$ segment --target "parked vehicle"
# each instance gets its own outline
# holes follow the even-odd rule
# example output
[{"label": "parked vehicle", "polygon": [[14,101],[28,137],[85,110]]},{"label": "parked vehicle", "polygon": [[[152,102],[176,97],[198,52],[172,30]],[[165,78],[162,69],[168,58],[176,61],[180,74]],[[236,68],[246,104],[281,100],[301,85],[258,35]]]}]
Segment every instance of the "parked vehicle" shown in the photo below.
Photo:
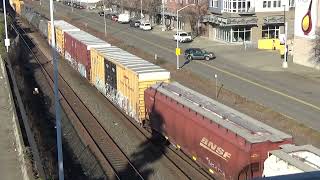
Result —
[{"label": "parked vehicle", "polygon": [[191,33],[183,32],[179,32],[174,35],[173,36],[173,40],[175,40],[176,42],[177,38],[179,42],[191,42],[192,40],[192,38]]},{"label": "parked vehicle", "polygon": [[130,15],[128,14],[119,14],[118,18],[118,22],[121,23],[129,23],[130,21]]},{"label": "parked vehicle", "polygon": [[136,28],[140,26],[140,20],[137,20],[134,19],[130,20],[130,27],[136,27]]},{"label": "parked vehicle", "polygon": [[80,9],[84,9],[86,8],[82,5],[77,5],[77,8]]},{"label": "parked vehicle", "polygon": [[146,22],[142,22],[139,27],[140,27],[140,29],[147,31],[151,30],[152,28],[150,23]]},{"label": "parked vehicle", "polygon": [[205,50],[198,48],[189,48],[185,50],[184,57],[189,60],[205,60],[210,61],[208,60],[214,59],[216,58],[215,54],[213,52],[209,52]]},{"label": "parked vehicle", "polygon": [[114,14],[112,15],[111,16],[111,20],[117,22],[118,20],[118,15]]},{"label": "parked vehicle", "polygon": [[151,127],[164,136],[173,144],[177,147],[180,148],[195,160],[207,168],[213,174],[220,177],[216,179],[237,180],[252,179],[256,177],[261,177],[263,170],[263,165],[264,161],[267,157],[269,151],[279,149],[280,145],[292,143],[292,136],[282,132],[248,116],[190,89],[176,82],[166,83],[163,82],[152,86],[145,91],[145,102],[147,117],[149,117]]},{"label": "parked vehicle", "polygon": [[104,11],[99,11],[98,14],[100,16],[104,16]]}]

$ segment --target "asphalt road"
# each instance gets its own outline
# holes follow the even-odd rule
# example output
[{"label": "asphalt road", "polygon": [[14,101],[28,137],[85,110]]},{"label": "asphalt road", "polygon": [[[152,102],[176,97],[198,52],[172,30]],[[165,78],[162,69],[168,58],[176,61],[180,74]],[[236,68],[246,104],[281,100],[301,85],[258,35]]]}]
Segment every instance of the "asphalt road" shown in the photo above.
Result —
[{"label": "asphalt road", "polygon": [[[273,64],[268,68],[264,68],[265,64],[255,64],[256,62],[267,61],[271,63],[279,63],[273,59],[278,57],[268,52],[254,51],[246,53],[241,52],[238,47],[226,46],[213,47],[217,56],[216,60],[207,62],[203,61],[194,61],[183,68],[189,68],[193,72],[206,78],[213,80],[214,74],[218,74],[219,81],[223,83],[225,87],[260,104],[262,104],[272,109],[296,120],[316,130],[320,131],[320,123],[318,123],[320,115],[320,95],[319,80],[320,74],[312,72],[313,77],[308,75],[309,70],[304,71],[302,67],[289,64],[291,66],[295,67],[299,72],[285,71],[275,68]],[[176,43],[169,38],[158,35],[154,33],[141,31],[140,29],[131,28],[126,24],[120,24],[107,20],[107,27],[108,34],[112,34],[112,36],[122,40],[126,43],[141,49],[151,54],[156,54],[175,65],[176,62],[175,49]],[[71,14],[71,8],[60,3],[55,3],[56,9],[56,16],[70,16],[75,20],[81,20],[89,26],[101,32],[104,32],[104,27],[103,18],[94,13],[75,9]],[[47,10],[49,4],[47,0],[42,0],[42,10]],[[180,44],[182,49],[195,45],[197,43]],[[205,40],[200,42],[207,44],[211,42]],[[252,59],[257,61],[248,61],[248,59]],[[299,74],[300,69],[304,74]]]}]

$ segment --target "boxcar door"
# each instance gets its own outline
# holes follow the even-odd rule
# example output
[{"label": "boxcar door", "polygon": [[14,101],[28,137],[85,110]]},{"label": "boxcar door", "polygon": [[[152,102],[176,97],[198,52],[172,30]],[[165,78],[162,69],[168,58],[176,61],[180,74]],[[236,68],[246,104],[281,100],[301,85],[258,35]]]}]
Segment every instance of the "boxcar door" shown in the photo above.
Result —
[{"label": "boxcar door", "polygon": [[111,87],[110,89],[111,85],[111,64],[110,64],[111,62],[106,59],[104,59],[105,67],[105,76],[106,90],[109,95],[111,91]]},{"label": "boxcar door", "polygon": [[115,90],[117,90],[117,73],[116,69],[117,69],[115,64],[111,62],[110,61],[111,67],[111,87]]}]

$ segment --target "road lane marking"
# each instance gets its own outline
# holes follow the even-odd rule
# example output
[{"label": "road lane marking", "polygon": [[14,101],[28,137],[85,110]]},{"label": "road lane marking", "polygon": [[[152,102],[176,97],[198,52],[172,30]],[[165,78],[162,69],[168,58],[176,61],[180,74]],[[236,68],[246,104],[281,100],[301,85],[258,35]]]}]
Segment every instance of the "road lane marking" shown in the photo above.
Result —
[{"label": "road lane marking", "polygon": [[[220,68],[200,61],[197,61],[195,62],[206,66],[212,69],[214,69],[221,72],[233,77],[239,79],[248,83],[256,86],[274,93],[282,96],[300,103],[313,108],[319,111],[320,111],[320,107],[305,101],[289,95],[285,93],[279,91],[253,81],[228,71]],[[145,39],[140,37],[135,34],[127,33],[129,32],[122,31],[122,33],[136,38],[137,39],[141,40],[149,44],[157,47],[172,53],[176,53],[174,49],[170,49],[166,47],[162,46],[150,41],[146,40]],[[85,18],[89,20],[98,24],[100,24],[102,23],[96,20],[82,15],[77,12],[75,12],[77,15]],[[66,18],[66,17],[62,15],[62,16]],[[116,27],[111,27],[114,28]]]}]

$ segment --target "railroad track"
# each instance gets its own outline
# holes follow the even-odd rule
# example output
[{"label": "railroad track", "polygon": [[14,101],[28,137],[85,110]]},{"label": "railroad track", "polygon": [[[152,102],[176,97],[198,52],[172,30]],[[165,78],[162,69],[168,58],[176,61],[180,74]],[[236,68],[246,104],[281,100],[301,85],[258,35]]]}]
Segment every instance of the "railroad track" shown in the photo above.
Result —
[{"label": "railroad track", "polygon": [[[176,151],[174,148],[170,147],[163,150],[163,148],[156,148],[162,146],[166,146],[167,141],[159,141],[159,139],[154,139],[152,135],[152,132],[150,128],[148,129],[141,128],[133,119],[127,116],[124,112],[120,111],[118,106],[106,98],[106,99],[111,105],[114,111],[121,114],[126,119],[125,123],[127,123],[131,130],[137,131],[143,138],[152,143],[156,149],[160,149],[161,153],[180,171],[188,178],[191,179],[213,179],[213,177],[208,174],[206,170],[203,169],[190,158],[187,156],[181,151]],[[59,73],[60,77],[65,84],[72,90],[72,89],[69,85],[63,78]],[[73,91],[73,93],[83,106],[85,106],[82,102],[80,98]],[[90,112],[90,113],[94,118],[94,116],[86,106],[85,108],[86,110]],[[103,127],[99,124],[102,129]],[[95,120],[99,123],[96,119]],[[183,163],[180,162],[183,161]],[[191,167],[192,169],[189,168]]]},{"label": "railroad track", "polygon": [[[201,176],[201,179],[214,179],[214,177],[212,176],[204,169],[196,163],[188,156],[182,151],[177,151],[177,148],[170,146],[168,146],[168,142],[163,136],[161,140],[158,138],[154,138],[154,133],[151,128],[150,126],[146,126],[143,128],[132,118],[125,113],[118,109],[121,109],[118,105],[111,101],[106,97],[104,96],[106,100],[110,103],[113,109],[112,110],[116,112],[121,114],[127,121],[124,122],[129,126],[131,130],[134,130],[141,134],[144,138],[150,142],[156,147],[162,146],[166,146],[166,151],[162,151],[163,155],[181,171],[184,175],[190,179],[199,179]],[[190,172],[190,168],[185,168],[185,166],[189,166],[193,168]],[[182,161],[186,164],[180,164],[177,162],[180,162]],[[164,149],[162,148],[156,148],[159,149]],[[161,134],[156,134],[159,135]]]},{"label": "railroad track", "polygon": [[[143,180],[144,178],[134,166],[129,159],[95,117],[60,74],[59,75],[59,84],[60,104],[62,100],[68,105],[70,110],[75,114],[84,128],[89,139],[91,139],[109,164],[108,169],[109,177],[113,171],[114,175],[113,179],[122,179],[139,180]],[[27,37],[27,33],[23,29],[16,25],[12,25],[12,27],[15,31],[21,38],[23,42],[39,65],[44,75],[53,89],[53,67],[50,62],[45,57],[35,44]]]}]

